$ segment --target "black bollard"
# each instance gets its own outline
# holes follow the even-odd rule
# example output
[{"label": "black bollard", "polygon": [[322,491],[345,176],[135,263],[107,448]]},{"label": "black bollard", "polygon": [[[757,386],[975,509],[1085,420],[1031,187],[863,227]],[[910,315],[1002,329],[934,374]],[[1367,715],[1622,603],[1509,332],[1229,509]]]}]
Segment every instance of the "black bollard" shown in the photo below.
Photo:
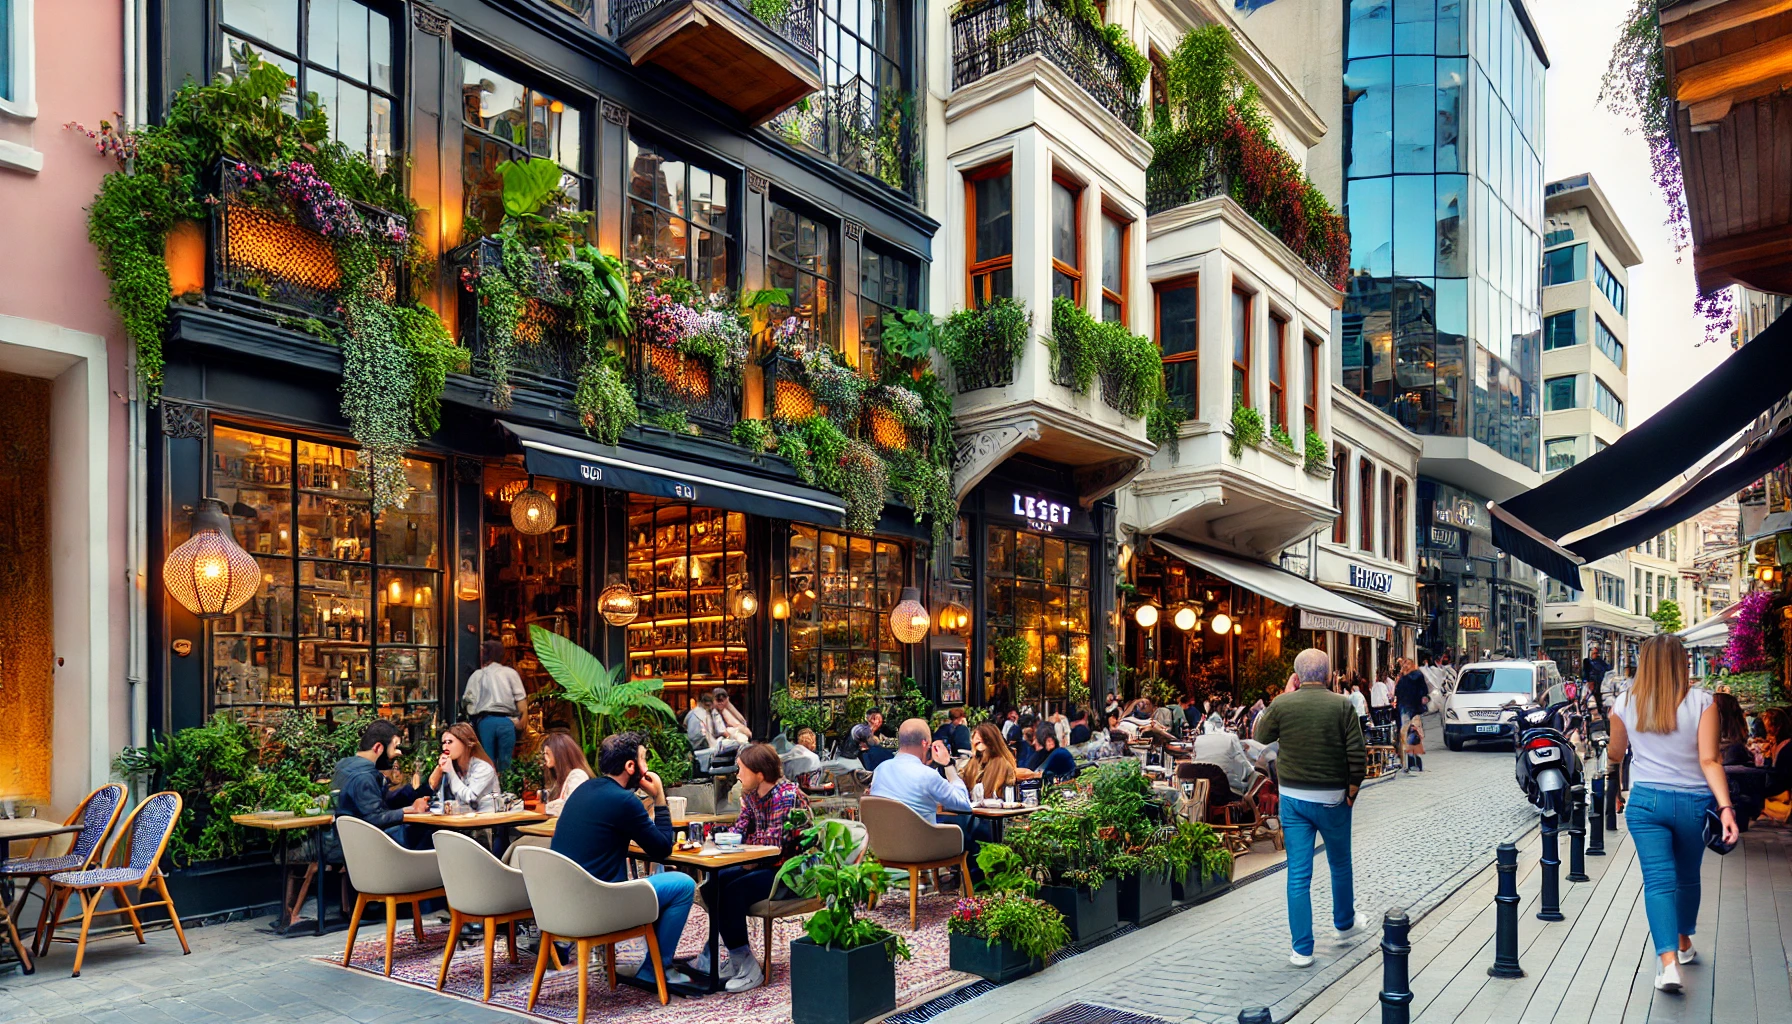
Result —
[{"label": "black bollard", "polygon": [[1498,874],[1498,890],[1496,894],[1496,940],[1494,965],[1487,969],[1490,976],[1498,978],[1519,978],[1525,976],[1518,959],[1518,906],[1520,902],[1516,884],[1517,864],[1517,847],[1511,843],[1502,843],[1496,850],[1496,870]]},{"label": "black bollard", "polygon": [[1383,988],[1380,994],[1382,1010],[1382,1024],[1409,1024],[1411,1006],[1414,996],[1410,989],[1409,972],[1409,957],[1411,950],[1409,943],[1410,920],[1403,910],[1395,910],[1385,913],[1381,947],[1383,954]]},{"label": "black bollard", "polygon": [[1577,785],[1571,788],[1571,816],[1569,825],[1570,847],[1569,872],[1566,879],[1571,882],[1585,882],[1590,880],[1585,869],[1584,849],[1586,826],[1586,814],[1585,791],[1583,786]]},{"label": "black bollard", "polygon": [[1559,821],[1554,811],[1546,811],[1542,818],[1541,891],[1541,906],[1536,916],[1543,921],[1561,921],[1566,919],[1560,910],[1559,870],[1560,866],[1558,841]]},{"label": "black bollard", "polygon": [[1273,1019],[1270,1010],[1266,1007],[1248,1007],[1240,1011],[1238,1018],[1239,1024],[1272,1024]]},{"label": "black bollard", "polygon": [[1589,819],[1589,834],[1585,852],[1586,856],[1604,856],[1604,825],[1605,789],[1603,777],[1596,777],[1592,780],[1591,799],[1592,814]]}]

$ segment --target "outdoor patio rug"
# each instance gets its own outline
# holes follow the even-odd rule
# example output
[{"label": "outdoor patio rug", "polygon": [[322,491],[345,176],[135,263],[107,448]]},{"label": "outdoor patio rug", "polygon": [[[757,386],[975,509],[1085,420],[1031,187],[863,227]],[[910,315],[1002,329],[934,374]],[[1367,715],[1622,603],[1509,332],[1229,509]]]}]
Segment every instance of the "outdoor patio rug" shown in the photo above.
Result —
[{"label": "outdoor patio rug", "polygon": [[[799,918],[776,922],[771,977],[766,985],[743,994],[721,993],[697,999],[674,997],[664,1008],[650,992],[619,985],[615,992],[608,991],[600,953],[591,968],[587,1022],[605,1024],[683,1024],[787,1024],[790,1020],[789,942],[802,935]],[[948,896],[922,896],[917,931],[908,931],[906,892],[886,900],[868,914],[905,938],[915,956],[897,964],[897,1007],[913,1006],[977,978],[948,969],[949,947],[945,924],[954,900]],[[392,980],[435,990],[447,928],[428,922],[422,944],[415,942],[407,915],[401,914],[395,942]],[[534,964],[533,956],[523,954],[515,965],[509,962],[501,934],[496,948],[491,1005],[518,1012],[525,1011]],[[577,971],[547,972],[533,1015],[549,1020],[574,1021],[577,1005]],[[481,947],[477,942],[464,942],[454,956],[443,994],[479,1003],[483,987]],[[377,922],[363,923],[350,968],[383,977],[383,926]],[[697,955],[707,937],[708,921],[701,907],[693,907],[679,950],[680,958]],[[645,955],[645,942],[636,940],[618,946],[618,974],[633,972]],[[756,953],[762,926],[750,921],[749,928]],[[316,959],[341,968],[339,954]]]}]

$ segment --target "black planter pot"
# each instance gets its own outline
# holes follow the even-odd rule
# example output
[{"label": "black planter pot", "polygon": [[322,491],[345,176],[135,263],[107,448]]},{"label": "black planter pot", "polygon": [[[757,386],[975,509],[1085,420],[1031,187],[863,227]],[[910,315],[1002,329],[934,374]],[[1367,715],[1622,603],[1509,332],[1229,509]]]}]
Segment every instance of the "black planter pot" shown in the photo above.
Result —
[{"label": "black planter pot", "polygon": [[[177,911],[183,920],[227,914],[251,915],[270,908],[277,909],[280,892],[280,871],[271,854],[260,852],[221,860],[201,862],[166,871],[166,882]],[[144,920],[166,920],[165,908],[156,908],[139,914]]]},{"label": "black planter pot", "polygon": [[993,943],[983,939],[961,934],[950,934],[949,965],[953,970],[976,975],[993,982],[1004,983],[1036,972],[1044,968],[1044,961],[1030,959],[1007,942],[999,940]]},{"label": "black planter pot", "polygon": [[1200,873],[1200,867],[1197,865],[1190,868],[1183,878],[1171,878],[1171,894],[1174,901],[1179,904],[1185,904],[1203,901],[1229,889],[1232,883],[1231,871],[1203,878]]},{"label": "black planter pot", "polygon": [[892,1011],[896,1004],[895,970],[889,942],[878,942],[849,950],[819,946],[806,937],[791,942],[791,1012],[793,1024],[859,1024]]},{"label": "black planter pot", "polygon": [[1037,895],[1056,908],[1065,918],[1072,940],[1080,943],[1104,939],[1118,929],[1117,887],[1114,880],[1110,879],[1094,892],[1071,886],[1043,886]]},{"label": "black planter pot", "polygon": [[1135,925],[1151,924],[1167,916],[1172,906],[1172,887],[1169,875],[1167,871],[1161,873],[1142,872],[1124,876],[1118,880],[1117,903],[1119,918]]}]

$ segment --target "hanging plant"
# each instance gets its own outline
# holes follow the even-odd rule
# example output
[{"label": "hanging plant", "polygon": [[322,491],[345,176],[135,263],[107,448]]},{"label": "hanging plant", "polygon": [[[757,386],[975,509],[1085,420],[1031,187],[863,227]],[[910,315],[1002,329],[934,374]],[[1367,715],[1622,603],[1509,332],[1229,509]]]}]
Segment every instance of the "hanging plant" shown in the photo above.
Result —
[{"label": "hanging plant", "polygon": [[1304,468],[1309,472],[1315,472],[1329,466],[1328,446],[1323,437],[1310,425],[1306,430],[1304,442]]},{"label": "hanging plant", "polygon": [[1729,636],[1723,656],[1723,662],[1730,671],[1736,673],[1770,670],[1774,667],[1768,658],[1765,638],[1768,631],[1779,627],[1768,614],[1776,595],[1770,590],[1755,590],[1743,597],[1731,621]]},{"label": "hanging plant", "polygon": [[582,368],[573,403],[586,434],[604,444],[616,445],[627,428],[639,422],[640,417],[633,392],[617,358],[600,357],[588,358]]},{"label": "hanging plant", "polygon": [[731,428],[731,440],[738,446],[743,448],[757,456],[773,448],[774,438],[770,424],[764,419],[740,419]]},{"label": "hanging plant", "polygon": [[1160,393],[1151,404],[1147,414],[1147,438],[1158,447],[1168,446],[1172,458],[1178,457],[1181,426],[1186,419],[1182,409],[1165,393]]},{"label": "hanging plant", "polygon": [[1233,431],[1229,444],[1230,453],[1234,459],[1240,458],[1243,448],[1260,444],[1264,437],[1265,425],[1261,412],[1241,403],[1235,403],[1231,419]]},{"label": "hanging plant", "polygon": [[1024,303],[1010,298],[999,298],[981,308],[957,311],[947,318],[940,331],[939,348],[954,372],[960,392],[979,387],[1004,385],[1010,382],[1032,328],[1032,318]]},{"label": "hanging plant", "polygon": [[881,516],[888,487],[887,477],[883,461],[872,446],[858,439],[848,440],[843,462],[844,478],[840,493],[846,502],[842,528],[850,532],[868,534],[874,532]]},{"label": "hanging plant", "polygon": [[802,364],[809,387],[817,402],[827,407],[829,417],[839,424],[856,424],[861,412],[864,398],[870,382],[853,368],[842,363],[830,348],[818,347],[809,350],[802,358]]}]

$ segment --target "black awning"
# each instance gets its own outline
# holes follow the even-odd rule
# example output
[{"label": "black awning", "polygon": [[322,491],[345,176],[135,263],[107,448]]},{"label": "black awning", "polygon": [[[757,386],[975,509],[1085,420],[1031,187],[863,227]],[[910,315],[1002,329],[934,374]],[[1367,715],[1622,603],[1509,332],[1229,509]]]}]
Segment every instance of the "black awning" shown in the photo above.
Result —
[{"label": "black awning", "polygon": [[762,516],[836,528],[843,522],[844,502],[832,494],[796,484],[785,483],[650,452],[599,444],[586,438],[500,421],[500,425],[520,443],[529,473]]},{"label": "black awning", "polygon": [[[1784,315],[1666,407],[1609,446],[1547,482],[1500,505],[1502,511],[1552,541],[1629,508],[1710,455],[1779,400],[1792,393],[1792,314]],[[1540,569],[1545,566],[1495,538],[1502,548]]]}]

